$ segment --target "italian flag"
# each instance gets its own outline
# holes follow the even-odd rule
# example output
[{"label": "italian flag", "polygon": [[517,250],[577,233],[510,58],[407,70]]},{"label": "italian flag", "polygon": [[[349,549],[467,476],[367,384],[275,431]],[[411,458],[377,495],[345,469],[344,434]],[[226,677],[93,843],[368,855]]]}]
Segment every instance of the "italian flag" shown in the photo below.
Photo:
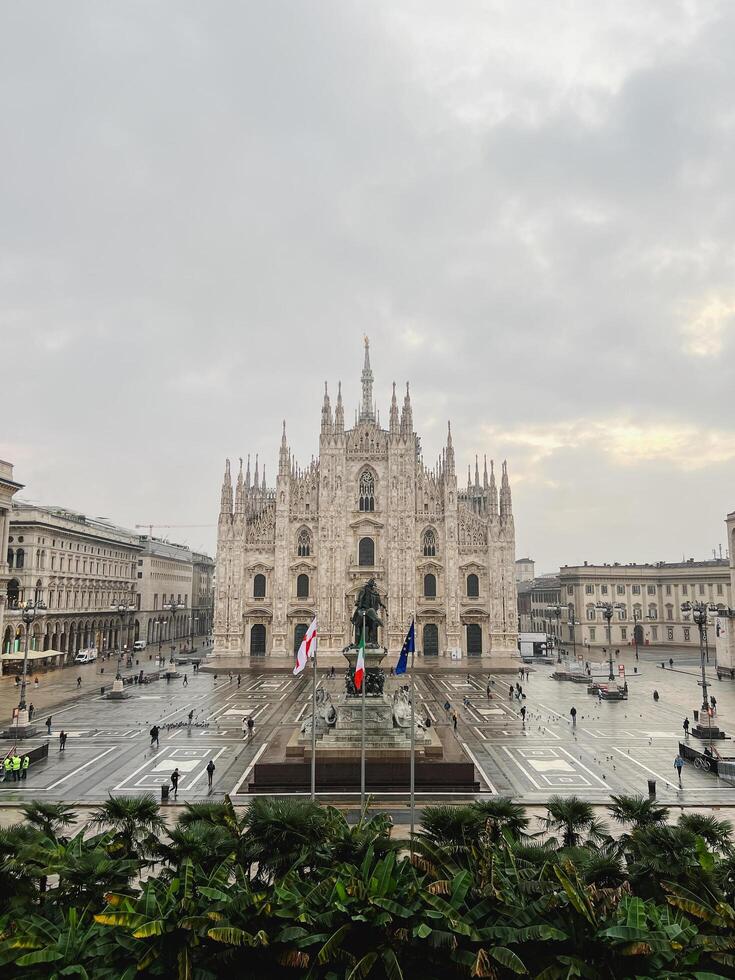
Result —
[{"label": "italian flag", "polygon": [[364,624],[358,647],[358,653],[355,670],[354,679],[355,688],[359,691],[361,690],[364,678],[365,668],[364,656],[365,644],[365,639]]},{"label": "italian flag", "polygon": [[293,671],[294,676],[300,674],[306,666],[309,658],[315,657],[317,642],[317,619],[315,617],[308,629],[299,647],[296,657],[296,664]]}]

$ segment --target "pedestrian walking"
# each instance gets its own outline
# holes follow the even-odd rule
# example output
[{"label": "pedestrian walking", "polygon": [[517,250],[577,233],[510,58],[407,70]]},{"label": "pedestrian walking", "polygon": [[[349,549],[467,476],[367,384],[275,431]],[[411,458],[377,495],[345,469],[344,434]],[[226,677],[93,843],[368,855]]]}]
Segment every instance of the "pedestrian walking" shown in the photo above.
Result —
[{"label": "pedestrian walking", "polygon": [[522,720],[523,727],[525,727],[526,710],[526,706],[524,705],[520,708],[520,713]]},{"label": "pedestrian walking", "polygon": [[492,696],[490,683],[488,681],[488,683],[486,691],[487,699],[491,699]]},{"label": "pedestrian walking", "polygon": [[237,685],[238,689],[240,688],[241,684],[241,676],[238,672],[237,679]]},{"label": "pedestrian walking", "polygon": [[247,732],[247,717],[243,716],[241,726],[243,740],[246,736]]},{"label": "pedestrian walking", "polygon": [[527,668],[525,670],[525,676],[526,682],[528,682],[530,674],[530,670],[531,669]]},{"label": "pedestrian walking", "polygon": [[35,713],[35,708],[32,702],[29,705],[28,710],[29,718],[29,722],[33,720],[32,719]]},{"label": "pedestrian walking", "polygon": [[30,763],[30,759],[27,753],[22,757],[21,766],[21,780],[27,780],[27,774]]},{"label": "pedestrian walking", "polygon": [[452,711],[452,719],[453,727],[455,732],[457,731],[458,717],[456,711]]},{"label": "pedestrian walking", "polygon": [[184,674],[183,683],[182,687],[188,687],[188,678],[186,673]]},{"label": "pedestrian walking", "polygon": [[463,699],[463,705],[465,709],[469,708],[470,704],[470,700],[468,695],[465,695]]},{"label": "pedestrian walking", "polygon": [[39,686],[39,679],[36,675],[34,678],[34,686],[37,690]]},{"label": "pedestrian walking", "polygon": [[445,714],[448,718],[451,707],[451,706],[450,702],[446,699],[443,706],[444,708]]},{"label": "pedestrian walking", "polygon": [[213,686],[216,686],[217,680],[217,674],[214,674],[213,677]]},{"label": "pedestrian walking", "polygon": [[468,672],[466,676],[466,683],[469,685],[471,682],[470,673]]},{"label": "pedestrian walking", "polygon": [[52,723],[52,716],[49,716],[46,721],[47,733],[49,737],[51,735]]},{"label": "pedestrian walking", "polygon": [[672,657],[671,659],[670,657],[669,662],[670,669],[673,669],[673,664],[674,662]]},{"label": "pedestrian walking", "polygon": [[233,675],[232,671],[229,671],[228,678],[228,683],[231,683],[232,681]]},{"label": "pedestrian walking", "polygon": [[150,730],[149,734],[151,739],[151,747],[155,744],[157,748],[160,746],[159,739],[160,730],[158,726],[154,724]]},{"label": "pedestrian walking", "polygon": [[684,721],[682,726],[684,731],[685,737],[688,737],[689,733],[689,729],[690,725],[688,717],[685,717]]},{"label": "pedestrian walking", "polygon": [[178,787],[180,773],[177,766],[172,773],[170,779],[173,791],[173,796],[175,801],[177,799]]},{"label": "pedestrian walking", "polygon": [[64,751],[65,749],[67,738],[67,733],[62,729],[59,736],[59,751]]},{"label": "pedestrian walking", "polygon": [[394,668],[392,664],[390,667],[389,675],[392,677],[394,676]]},{"label": "pedestrian walking", "polygon": [[334,678],[335,674],[335,668],[333,664],[330,669],[330,678]]},{"label": "pedestrian walking", "polygon": [[252,739],[254,735],[254,730],[255,724],[254,720],[252,716],[247,718],[248,739]]},{"label": "pedestrian walking", "polygon": [[188,718],[188,723],[189,727],[191,727],[193,719],[194,713],[193,709],[189,711]]},{"label": "pedestrian walking", "polygon": [[211,792],[213,780],[213,775],[216,768],[213,760],[211,758],[206,768],[208,779],[208,788]]},{"label": "pedestrian walking", "polygon": [[82,684],[82,680],[81,676],[78,676],[77,679],[77,689],[79,689],[80,688]]},{"label": "pedestrian walking", "polygon": [[570,714],[572,721],[572,727],[576,729],[576,719],[577,713],[576,709],[573,705],[570,710]]},{"label": "pedestrian walking", "polygon": [[712,710],[712,714],[716,716],[717,712],[717,703],[715,695],[710,697],[710,702]]},{"label": "pedestrian walking", "polygon": [[513,685],[510,685],[508,694],[509,700],[513,700],[514,690]]},{"label": "pedestrian walking", "polygon": [[12,758],[12,767],[13,777],[14,781],[19,781],[21,777],[20,775],[21,771],[21,758],[17,752],[18,751],[14,751]]},{"label": "pedestrian walking", "polygon": [[682,783],[682,770],[684,763],[683,759],[678,753],[674,761],[674,767],[677,773],[679,785],[679,788],[683,788]]}]

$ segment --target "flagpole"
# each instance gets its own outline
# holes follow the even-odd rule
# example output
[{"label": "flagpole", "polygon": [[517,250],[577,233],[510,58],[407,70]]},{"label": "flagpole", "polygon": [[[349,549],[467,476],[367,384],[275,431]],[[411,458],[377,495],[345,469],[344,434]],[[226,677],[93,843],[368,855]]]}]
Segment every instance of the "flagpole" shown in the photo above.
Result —
[{"label": "flagpole", "polygon": [[[361,815],[364,816],[365,808],[366,782],[365,721],[365,708],[366,700],[365,696],[367,676],[367,665],[365,662],[364,675],[362,679],[361,720]],[[363,655],[365,657],[365,618],[366,612],[363,608],[362,613],[362,625]]]},{"label": "flagpole", "polygon": [[414,635],[412,644],[413,648],[411,656],[411,743],[410,766],[410,848],[411,856],[413,856],[413,848],[415,824],[415,680],[414,676],[415,656],[415,649],[416,641],[415,637],[416,623],[415,613],[414,612],[413,625]]},{"label": "flagpole", "polygon": [[314,649],[312,676],[312,720],[311,743],[311,801],[315,803],[316,795],[316,703],[317,681],[317,642],[315,642]]}]

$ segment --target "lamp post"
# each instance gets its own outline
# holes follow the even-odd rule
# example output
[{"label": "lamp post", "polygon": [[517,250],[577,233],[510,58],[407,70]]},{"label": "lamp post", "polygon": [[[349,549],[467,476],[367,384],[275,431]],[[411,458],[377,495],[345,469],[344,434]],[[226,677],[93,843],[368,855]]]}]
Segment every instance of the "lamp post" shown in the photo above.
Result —
[{"label": "lamp post", "polygon": [[29,729],[28,711],[26,702],[27,670],[30,628],[36,617],[38,612],[45,610],[46,606],[38,596],[35,601],[29,600],[18,604],[22,607],[21,617],[25,625],[25,636],[24,653],[20,694],[16,718],[15,717],[14,731],[19,735],[33,734]]},{"label": "lamp post", "polygon": [[171,636],[168,638],[171,640],[172,650],[172,661],[175,650],[175,636],[173,635],[175,632],[175,616],[178,610],[185,608],[182,602],[175,601],[172,597],[169,603],[164,603],[163,608],[169,611],[171,615],[170,621],[171,625]]},{"label": "lamp post", "polygon": [[[706,678],[705,661],[705,652],[707,640],[707,618],[709,614],[717,611],[716,606],[703,602],[686,602],[681,605],[682,612],[691,614],[693,620],[699,630],[700,651],[701,681],[699,683],[702,688],[702,701],[701,712],[705,712],[708,718],[710,709],[707,692],[708,687]],[[698,727],[702,729],[702,717]]]},{"label": "lamp post", "polygon": [[[111,610],[116,611],[120,617],[121,625],[121,643],[124,631],[127,642],[124,645],[124,649],[127,651],[129,644],[130,620],[135,607],[126,601],[122,600],[111,605]],[[117,676],[121,676],[121,654],[119,651],[118,656],[118,665]]]},{"label": "lamp post", "polygon": [[613,617],[615,609],[621,609],[625,608],[622,603],[602,602],[596,602],[595,608],[601,610],[607,623],[609,666],[609,675],[608,680],[612,681],[616,679],[613,666],[613,658],[611,636],[611,621]]},{"label": "lamp post", "polygon": [[567,607],[567,621],[568,625],[571,629],[571,637],[573,645],[573,654],[576,662],[577,657],[576,652],[576,636],[575,627],[581,624],[576,619],[576,612],[573,604],[569,603]]},{"label": "lamp post", "polygon": [[560,631],[560,627],[563,607],[559,604],[546,607],[546,613],[556,618],[556,634],[557,656],[557,662],[561,663]]}]

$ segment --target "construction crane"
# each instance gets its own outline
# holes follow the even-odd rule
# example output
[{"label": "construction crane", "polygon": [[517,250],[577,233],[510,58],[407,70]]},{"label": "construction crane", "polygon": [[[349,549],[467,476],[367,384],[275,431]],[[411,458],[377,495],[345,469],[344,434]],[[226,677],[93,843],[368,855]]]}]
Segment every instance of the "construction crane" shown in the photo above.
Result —
[{"label": "construction crane", "polygon": [[209,528],[217,526],[213,524],[159,524],[152,523],[148,524],[135,524],[136,529],[149,529],[149,538],[152,539],[152,532],[153,528]]}]

